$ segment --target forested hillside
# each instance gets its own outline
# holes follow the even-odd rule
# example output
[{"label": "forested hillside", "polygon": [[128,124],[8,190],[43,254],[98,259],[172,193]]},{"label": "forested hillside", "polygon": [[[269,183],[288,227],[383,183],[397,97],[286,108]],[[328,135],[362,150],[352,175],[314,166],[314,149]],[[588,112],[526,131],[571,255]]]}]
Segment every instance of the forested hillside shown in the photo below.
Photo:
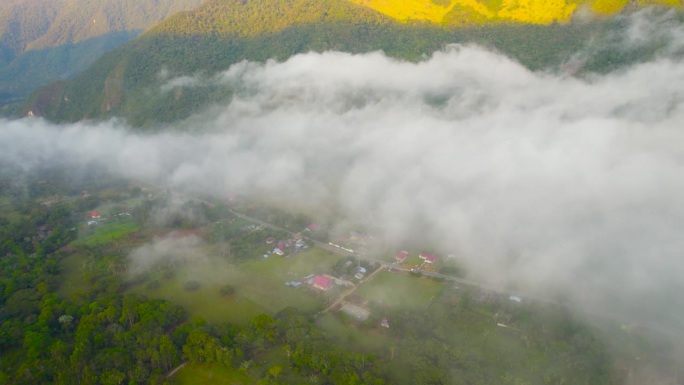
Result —
[{"label": "forested hillside", "polygon": [[184,89],[174,93],[158,92],[165,79],[159,76],[163,72],[169,76],[189,75],[200,71],[209,75],[242,60],[262,61],[271,58],[282,60],[300,52],[334,50],[350,52],[365,52],[381,50],[391,56],[414,60],[430,54],[450,43],[477,42],[507,53],[531,68],[545,68],[562,62],[581,47],[592,33],[605,27],[601,24],[538,26],[502,25],[495,27],[468,29],[450,29],[426,22],[399,22],[372,10],[343,0],[320,0],[314,1],[292,0],[270,1],[260,0],[247,1],[209,1],[194,11],[181,13],[159,24],[139,38],[105,55],[90,68],[71,81],[54,84],[33,95],[22,111],[58,121],[75,121],[86,118],[126,117],[132,124],[141,126],[184,118],[211,102],[230,96],[230,89]]},{"label": "forested hillside", "polygon": [[94,2],[79,0],[14,0],[0,4],[0,104],[25,95],[42,84],[62,78],[71,76],[87,67],[103,53],[138,35],[151,26],[174,13],[192,8],[200,4],[202,0],[169,0],[117,1],[111,0]]}]

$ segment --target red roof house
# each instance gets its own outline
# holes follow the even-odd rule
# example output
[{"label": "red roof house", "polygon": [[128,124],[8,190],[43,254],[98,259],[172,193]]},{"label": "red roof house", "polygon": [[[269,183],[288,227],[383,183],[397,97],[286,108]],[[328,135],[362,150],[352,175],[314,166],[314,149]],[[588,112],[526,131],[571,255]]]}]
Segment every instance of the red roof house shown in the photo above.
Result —
[{"label": "red roof house", "polygon": [[313,282],[312,285],[317,288],[323,290],[327,290],[330,288],[332,281],[329,277],[322,275],[317,275],[313,278]]},{"label": "red roof house", "polygon": [[92,211],[91,216],[91,218],[96,219],[96,218],[100,218],[100,214],[99,211]]},{"label": "red roof house", "polygon": [[407,258],[409,254],[407,251],[400,251],[395,255],[395,259],[397,263],[403,263]]},{"label": "red roof house", "polygon": [[421,253],[419,256],[420,258],[424,260],[425,263],[435,263],[438,259],[438,257],[437,256],[426,253]]}]

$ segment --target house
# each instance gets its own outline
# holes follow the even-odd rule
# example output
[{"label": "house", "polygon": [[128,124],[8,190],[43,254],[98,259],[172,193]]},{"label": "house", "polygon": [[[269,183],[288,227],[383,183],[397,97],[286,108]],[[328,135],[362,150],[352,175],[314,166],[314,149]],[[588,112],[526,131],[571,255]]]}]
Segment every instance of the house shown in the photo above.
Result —
[{"label": "house", "polygon": [[387,317],[383,317],[381,320],[380,326],[382,327],[389,328],[389,323]]},{"label": "house", "polygon": [[101,218],[101,216],[99,212],[100,211],[92,211],[91,214],[91,218],[93,219],[97,219]]},{"label": "house", "polygon": [[319,225],[315,223],[312,223],[307,226],[307,228],[308,230],[313,231],[317,231],[319,229]]},{"label": "house", "polygon": [[267,237],[266,243],[269,244],[273,244],[275,242],[275,238],[271,237],[269,237],[268,239]]},{"label": "house", "polygon": [[409,254],[407,251],[399,251],[395,256],[395,258],[396,262],[401,264],[402,263],[406,260]]},{"label": "house", "polygon": [[332,282],[330,278],[324,275],[317,275],[313,277],[312,286],[321,290],[327,291],[331,286]]},{"label": "house", "polygon": [[367,269],[361,266],[360,266],[356,269],[358,273],[365,274],[367,273]]},{"label": "house", "polygon": [[511,299],[511,301],[520,303],[522,302],[522,298],[518,296],[511,295],[509,298],[510,301]]},{"label": "house", "polygon": [[438,257],[434,255],[426,253],[421,253],[419,256],[420,259],[424,260],[425,263],[429,263],[430,264],[435,263],[438,259]]},{"label": "house", "polygon": [[279,248],[275,248],[273,251],[273,254],[280,255],[278,256],[283,256],[284,254],[283,250]]},{"label": "house", "polygon": [[354,276],[354,278],[359,280],[363,279],[364,275],[363,274],[359,272],[360,273],[356,273]]}]

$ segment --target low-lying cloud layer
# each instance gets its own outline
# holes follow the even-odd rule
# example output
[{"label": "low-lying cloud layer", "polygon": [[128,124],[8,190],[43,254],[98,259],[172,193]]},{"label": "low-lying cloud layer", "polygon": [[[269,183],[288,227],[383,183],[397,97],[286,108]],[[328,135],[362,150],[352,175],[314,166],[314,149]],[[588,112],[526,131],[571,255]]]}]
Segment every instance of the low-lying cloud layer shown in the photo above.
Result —
[{"label": "low-lying cloud layer", "polygon": [[[133,134],[118,121],[55,126],[39,119],[0,121],[0,161],[32,165],[42,161],[101,162],[125,176],[167,184],[182,190],[208,192],[220,198],[236,192],[276,198],[293,204],[343,213],[352,221],[365,224],[391,245],[419,238],[442,252],[458,255],[475,278],[501,285],[515,284],[531,292],[558,292],[577,302],[611,307],[652,320],[665,316],[684,326],[677,296],[684,281],[684,237],[680,236],[684,223],[684,66],[679,59],[664,57],[610,74],[584,79],[532,72],[505,57],[477,47],[450,47],[419,63],[397,61],[378,53],[356,55],[334,52],[298,55],[282,63],[240,63],[213,80],[239,89],[232,102],[184,122],[195,134],[172,131],[151,135]],[[197,86],[202,79],[184,78],[170,81],[166,88]]]}]

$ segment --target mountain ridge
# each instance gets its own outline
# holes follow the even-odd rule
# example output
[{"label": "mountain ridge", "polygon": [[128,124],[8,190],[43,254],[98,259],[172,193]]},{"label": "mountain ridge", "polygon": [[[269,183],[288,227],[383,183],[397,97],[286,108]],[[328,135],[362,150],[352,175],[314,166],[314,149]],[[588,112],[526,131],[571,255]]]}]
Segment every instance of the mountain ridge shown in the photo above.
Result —
[{"label": "mountain ridge", "polygon": [[202,0],[106,0],[95,2],[80,0],[15,0],[0,5],[0,105],[26,96],[38,87],[55,80],[71,77],[91,64],[103,53],[141,34],[144,30],[176,12],[198,6]]},{"label": "mountain ridge", "polygon": [[428,55],[447,44],[474,41],[513,56],[532,69],[544,68],[551,64],[559,65],[583,45],[595,28],[603,28],[597,24],[574,25],[557,23],[547,26],[524,26],[514,23],[498,23],[494,26],[464,29],[450,28],[423,20],[399,21],[372,9],[346,0],[287,0],[273,1],[209,0],[194,10],[179,13],[154,26],[138,38],[105,55],[92,66],[71,81],[35,93],[23,107],[20,113],[38,115],[60,122],[113,117],[122,117],[137,126],[182,119],[211,103],[230,96],[230,91],[215,89],[207,94],[186,90],[173,96],[159,93],[162,81],[159,75],[163,70],[173,76],[201,73],[210,74],[227,69],[230,65],[243,60],[263,61],[270,58],[283,60],[294,54],[311,51],[337,50],[355,53],[381,50],[391,56],[412,60]]}]

